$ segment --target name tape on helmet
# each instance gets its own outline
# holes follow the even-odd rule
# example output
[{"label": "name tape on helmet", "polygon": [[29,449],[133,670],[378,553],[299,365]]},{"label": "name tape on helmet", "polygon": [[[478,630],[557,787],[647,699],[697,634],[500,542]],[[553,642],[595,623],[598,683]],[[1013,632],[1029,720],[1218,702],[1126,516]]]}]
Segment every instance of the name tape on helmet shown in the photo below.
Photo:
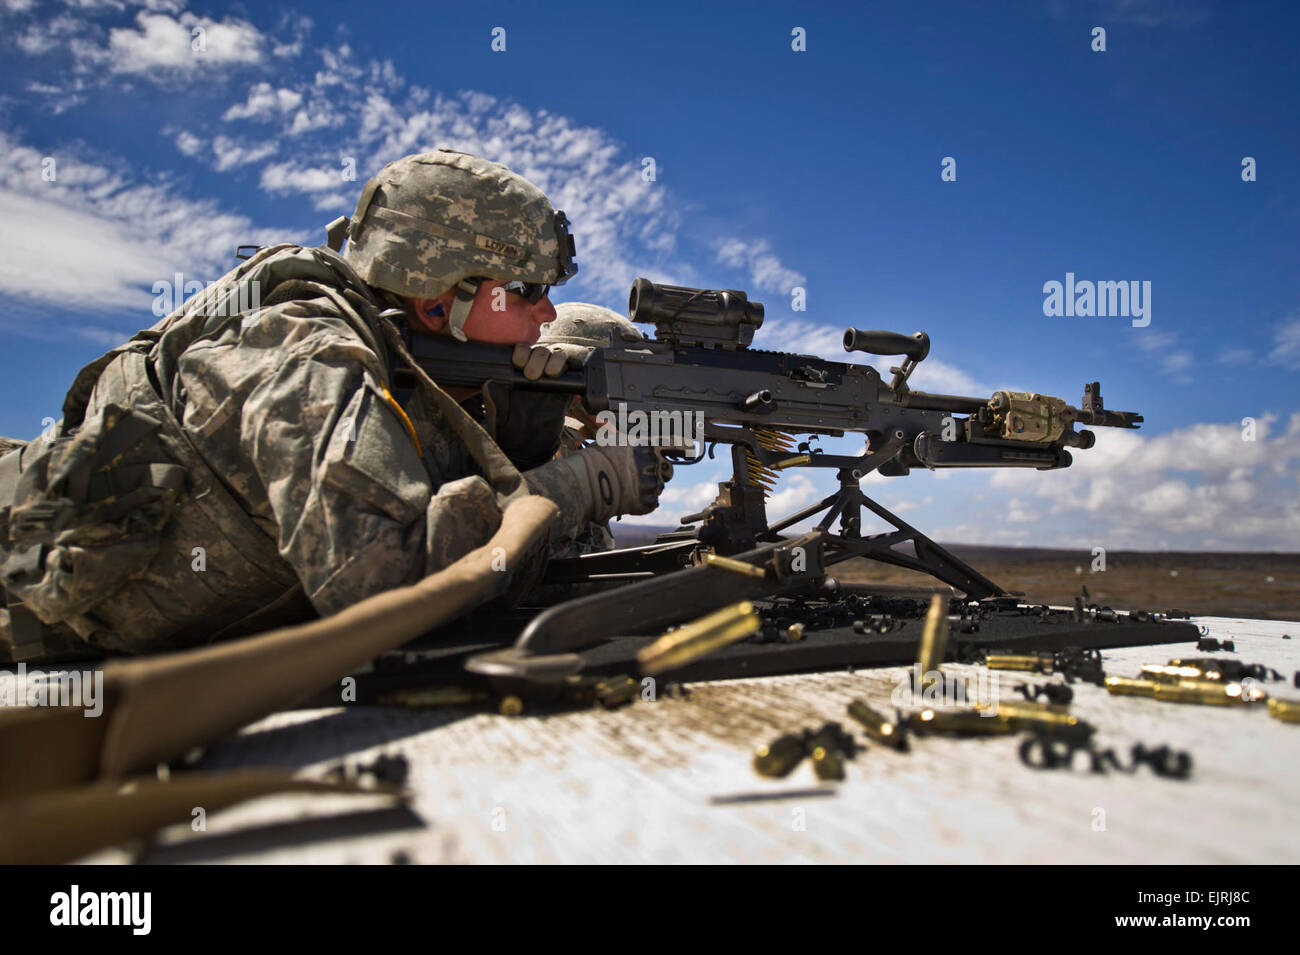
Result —
[{"label": "name tape on helmet", "polygon": [[482,234],[475,234],[475,243],[477,247],[486,251],[514,259],[521,259],[525,253],[522,247]]}]

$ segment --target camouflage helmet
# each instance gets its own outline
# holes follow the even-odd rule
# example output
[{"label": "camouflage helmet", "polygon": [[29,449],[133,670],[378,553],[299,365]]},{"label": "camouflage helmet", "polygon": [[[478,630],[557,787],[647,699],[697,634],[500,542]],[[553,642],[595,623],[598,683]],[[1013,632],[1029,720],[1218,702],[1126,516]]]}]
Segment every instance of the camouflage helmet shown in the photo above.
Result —
[{"label": "camouflage helmet", "polygon": [[645,336],[629,319],[608,308],[596,305],[578,302],[566,302],[556,306],[557,318],[542,327],[538,344],[565,343],[603,347],[617,346],[645,341]]},{"label": "camouflage helmet", "polygon": [[541,190],[503,165],[442,147],[432,152],[408,156],[388,164],[364,186],[348,228],[345,257],[366,283],[410,298],[436,298],[455,286],[458,292],[450,323],[454,335],[464,338],[460,328],[480,279],[525,283],[536,288],[564,283],[576,273],[573,242],[564,213],[556,211]]}]

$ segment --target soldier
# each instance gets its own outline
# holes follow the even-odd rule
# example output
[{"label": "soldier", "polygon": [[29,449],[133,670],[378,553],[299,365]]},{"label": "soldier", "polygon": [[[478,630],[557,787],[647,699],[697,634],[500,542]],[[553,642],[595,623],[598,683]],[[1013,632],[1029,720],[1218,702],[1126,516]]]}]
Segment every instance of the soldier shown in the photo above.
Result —
[{"label": "soldier", "polygon": [[[383,590],[417,581],[484,543],[499,526],[503,506],[523,494],[542,493],[559,505],[558,538],[621,514],[653,511],[670,470],[652,448],[591,447],[554,459],[564,408],[543,408],[504,391],[450,395],[414,366],[394,317],[403,317],[412,332],[516,345],[515,360],[529,377],[558,373],[575,354],[553,345],[534,346],[541,326],[555,315],[546,295],[577,272],[566,219],[535,186],[498,163],[443,149],[392,162],[365,186],[347,227],[346,255],[335,230],[329,248],[267,247],[163,320],[81,370],[69,392],[58,428],[0,457],[0,577],[7,607],[0,608],[0,658],[35,661],[86,649],[140,654],[256,632],[315,612],[326,616]],[[540,572],[535,566],[507,569],[517,593]],[[399,369],[416,383],[408,393],[395,387]]]}]

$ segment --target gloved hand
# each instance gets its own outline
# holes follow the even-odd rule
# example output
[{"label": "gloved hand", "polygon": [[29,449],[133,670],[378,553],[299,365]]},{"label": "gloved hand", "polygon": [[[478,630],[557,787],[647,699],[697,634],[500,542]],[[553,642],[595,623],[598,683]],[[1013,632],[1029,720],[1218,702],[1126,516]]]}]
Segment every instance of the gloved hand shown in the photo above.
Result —
[{"label": "gloved hand", "polygon": [[573,470],[590,494],[591,506],[590,520],[599,524],[621,514],[647,514],[656,508],[665,483],[673,474],[672,466],[663,457],[661,449],[651,446],[608,446],[592,445],[560,459]]},{"label": "gloved hand", "polygon": [[515,345],[512,355],[512,361],[516,368],[521,368],[526,379],[535,380],[544,376],[553,377],[560,375],[567,369],[579,368],[594,349],[588,346],[559,342],[530,345],[521,343]]},{"label": "gloved hand", "polygon": [[542,465],[553,458],[559,445],[567,411],[572,400],[569,394],[528,391],[497,381],[484,383],[482,390],[484,406],[484,427],[521,472]]}]

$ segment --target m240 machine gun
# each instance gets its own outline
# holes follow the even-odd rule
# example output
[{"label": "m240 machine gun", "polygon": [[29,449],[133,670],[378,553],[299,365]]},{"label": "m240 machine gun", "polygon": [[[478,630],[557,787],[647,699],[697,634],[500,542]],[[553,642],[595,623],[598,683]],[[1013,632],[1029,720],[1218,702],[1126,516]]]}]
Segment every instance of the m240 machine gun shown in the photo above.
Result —
[{"label": "m240 machine gun", "polygon": [[[415,360],[441,385],[472,386],[495,380],[521,388],[574,393],[613,435],[615,422],[649,422],[649,440],[668,431],[671,445],[694,440],[694,453],[670,455],[675,464],[694,463],[720,445],[730,446],[733,476],[720,484],[717,500],[653,544],[552,562],[548,582],[623,581],[622,601],[601,603],[602,593],[561,604],[535,619],[516,647],[540,655],[563,648],[545,635],[565,632],[564,649],[582,645],[581,632],[628,632],[626,627],[659,627],[734,600],[827,586],[826,567],[857,556],[928,573],[977,600],[1005,594],[1003,589],[863,493],[859,483],[867,474],[906,475],[912,468],[1011,467],[1050,470],[1071,465],[1070,449],[1088,449],[1096,436],[1075,425],[1138,428],[1142,415],[1104,409],[1099,383],[1087,384],[1079,407],[1047,395],[1004,391],[982,398],[913,391],[907,381],[931,348],[928,335],[849,328],[843,335],[844,350],[902,358],[887,383],[873,367],[750,347],[765,310],[743,292],[660,286],[640,277],[630,291],[629,318],[656,327],[651,341],[594,350],[581,369],[530,382],[511,363],[510,348],[416,337],[410,343]],[[769,521],[764,498],[779,472],[804,468],[835,469],[838,491],[774,522]],[[860,455],[829,454],[816,448],[816,436],[843,436],[851,431],[866,436],[866,447]],[[863,507],[894,527],[890,532],[862,535]],[[787,539],[781,532],[821,514],[812,532]],[[647,614],[652,595],[669,587],[673,598]],[[697,575],[711,567],[730,567],[726,587],[720,574]],[[551,661],[559,672],[568,666],[556,657]],[[697,586],[681,574],[701,576]]]}]

